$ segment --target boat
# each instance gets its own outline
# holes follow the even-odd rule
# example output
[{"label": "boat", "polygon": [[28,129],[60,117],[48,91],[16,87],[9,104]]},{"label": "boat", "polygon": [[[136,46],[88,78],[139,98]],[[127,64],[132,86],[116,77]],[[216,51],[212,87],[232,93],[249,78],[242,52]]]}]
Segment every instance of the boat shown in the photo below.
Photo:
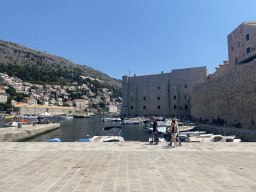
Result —
[{"label": "boat", "polygon": [[30,119],[38,119],[38,116],[36,115],[26,115],[28,116],[23,116],[23,118]]},{"label": "boat", "polygon": [[85,118],[85,116],[81,115],[74,115],[73,118]]},{"label": "boat", "polygon": [[142,121],[139,119],[135,118],[132,118],[128,119],[123,120],[123,122],[121,123],[128,124],[140,124]]},{"label": "boat", "polygon": [[12,119],[16,116],[12,115],[8,115],[10,116],[5,116],[5,119]]},{"label": "boat", "polygon": [[10,121],[6,122],[7,123],[3,126],[6,127],[18,127],[18,124],[21,123],[23,125],[28,125],[28,120],[24,119],[25,120]]},{"label": "boat", "polygon": [[200,134],[202,135],[195,136],[191,136],[186,139],[186,141],[193,142],[241,142],[241,139],[237,139],[236,136],[224,136],[220,135],[206,134]]},{"label": "boat", "polygon": [[57,138],[53,138],[55,139],[50,139],[44,142],[61,142],[61,139]]},{"label": "boat", "polygon": [[121,120],[121,118],[119,117],[116,117],[112,118],[112,121],[116,122],[120,122]]},{"label": "boat", "polygon": [[89,142],[124,142],[124,138],[121,136],[119,135],[121,135],[122,127],[118,126],[107,126],[109,127],[104,127],[101,132],[100,132],[98,136],[95,136],[90,139],[89,138]]},{"label": "boat", "polygon": [[84,138],[86,139],[81,139],[77,141],[79,142],[90,142],[90,138]]},{"label": "boat", "polygon": [[[179,132],[178,136],[180,140],[184,141],[189,137],[193,137],[194,136],[195,137],[199,135],[204,134],[207,132],[205,131],[179,131]],[[211,135],[213,135],[212,133]]]},{"label": "boat", "polygon": [[101,121],[106,122],[111,122],[109,121],[120,122],[121,120],[121,118],[120,117],[116,117],[108,118],[105,117],[101,119],[103,120]]},{"label": "boat", "polygon": [[74,117],[72,115],[62,114],[58,116],[58,119],[62,120],[73,119]]}]

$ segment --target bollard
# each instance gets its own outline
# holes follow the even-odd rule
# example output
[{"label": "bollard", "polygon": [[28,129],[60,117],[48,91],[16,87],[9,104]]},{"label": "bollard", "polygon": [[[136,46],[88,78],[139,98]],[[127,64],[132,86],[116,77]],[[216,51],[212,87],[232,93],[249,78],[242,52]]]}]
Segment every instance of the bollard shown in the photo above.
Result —
[{"label": "bollard", "polygon": [[18,124],[18,128],[22,128],[22,123],[20,121]]}]

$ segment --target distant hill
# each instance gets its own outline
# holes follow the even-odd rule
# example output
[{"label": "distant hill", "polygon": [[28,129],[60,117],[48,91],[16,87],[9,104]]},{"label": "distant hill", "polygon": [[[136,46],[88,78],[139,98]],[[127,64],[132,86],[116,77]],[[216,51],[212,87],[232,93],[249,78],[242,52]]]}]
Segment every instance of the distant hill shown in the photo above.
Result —
[{"label": "distant hill", "polygon": [[8,71],[11,75],[15,75],[24,81],[27,81],[40,84],[44,83],[53,84],[67,84],[71,83],[75,81],[81,81],[81,76],[85,77],[89,77],[95,79],[100,80],[99,83],[102,83],[121,89],[121,80],[114,79],[105,74],[90,67],[85,66],[73,63],[73,62],[67,59],[44,52],[36,50],[14,43],[0,40],[0,72],[4,72]]}]

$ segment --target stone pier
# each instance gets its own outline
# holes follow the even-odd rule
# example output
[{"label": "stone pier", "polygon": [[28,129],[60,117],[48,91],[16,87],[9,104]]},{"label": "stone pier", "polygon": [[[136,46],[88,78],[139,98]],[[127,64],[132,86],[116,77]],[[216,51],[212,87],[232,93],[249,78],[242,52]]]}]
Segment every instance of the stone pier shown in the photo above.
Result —
[{"label": "stone pier", "polygon": [[1,142],[0,147],[0,191],[7,192],[108,192],[219,192],[239,192],[243,191],[250,192],[256,191],[256,143],[245,142],[237,143],[183,143],[182,147],[174,148],[169,147],[166,143],[160,143],[156,145],[140,142],[110,143],[91,143],[69,142],[50,143],[46,142]]},{"label": "stone pier", "polygon": [[204,124],[200,124],[195,128],[201,130],[206,130],[204,131],[210,132],[214,134],[231,135],[235,135],[235,136],[243,141],[251,142],[255,142],[256,140],[256,130],[252,130],[243,128],[235,128],[231,127],[219,126]]},{"label": "stone pier", "polygon": [[22,125],[22,127],[21,128],[13,127],[4,128],[0,128],[0,141],[3,142],[23,141],[38,135],[51,131],[60,127],[60,124],[58,123],[52,123],[48,124],[39,124],[34,126],[32,125]]}]

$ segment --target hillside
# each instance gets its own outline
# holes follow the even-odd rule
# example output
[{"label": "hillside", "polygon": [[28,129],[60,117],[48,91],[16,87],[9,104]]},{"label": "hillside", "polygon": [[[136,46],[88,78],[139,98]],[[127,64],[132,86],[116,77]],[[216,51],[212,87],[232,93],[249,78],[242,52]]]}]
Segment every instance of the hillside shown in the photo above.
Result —
[{"label": "hillside", "polygon": [[73,62],[67,59],[44,52],[36,50],[14,43],[0,40],[0,72],[7,72],[1,70],[8,70],[11,75],[15,75],[25,81],[31,81],[39,83],[45,82],[50,84],[57,83],[67,84],[75,81],[79,81],[81,76],[85,77],[89,77],[95,79],[100,80],[99,83],[103,83],[112,86],[117,87],[119,90],[121,87],[121,81],[110,77],[107,75],[90,67],[85,66],[73,63]]}]

